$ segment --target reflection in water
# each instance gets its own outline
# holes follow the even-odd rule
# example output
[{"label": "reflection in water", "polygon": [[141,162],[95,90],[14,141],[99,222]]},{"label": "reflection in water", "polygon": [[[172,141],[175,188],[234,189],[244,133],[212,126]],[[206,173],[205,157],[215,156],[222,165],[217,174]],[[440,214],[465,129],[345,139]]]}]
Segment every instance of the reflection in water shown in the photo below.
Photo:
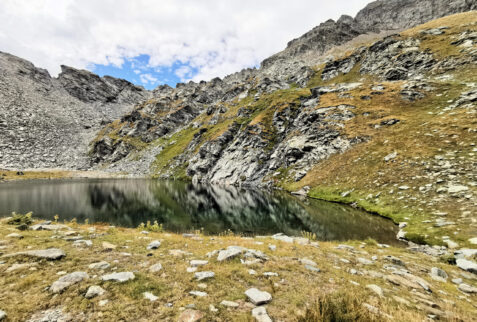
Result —
[{"label": "reflection in water", "polygon": [[254,234],[270,234],[282,232],[288,235],[299,236],[302,231],[315,232],[319,240],[340,240],[373,238],[383,243],[395,243],[396,227],[389,221],[343,205],[307,199],[303,201],[282,192],[268,192],[253,190],[247,190],[230,186],[196,185],[179,182],[136,179],[104,180],[89,180],[41,181],[8,183],[0,185],[0,215],[8,215],[13,211],[21,213],[33,211],[35,217],[50,219],[56,214],[62,219],[70,220],[74,218],[81,222],[88,218],[90,223],[102,222],[120,226],[136,227],[143,222],[156,220],[164,225],[165,229],[176,232],[181,232],[203,228],[206,233],[215,234],[223,232],[229,229],[237,233]]}]

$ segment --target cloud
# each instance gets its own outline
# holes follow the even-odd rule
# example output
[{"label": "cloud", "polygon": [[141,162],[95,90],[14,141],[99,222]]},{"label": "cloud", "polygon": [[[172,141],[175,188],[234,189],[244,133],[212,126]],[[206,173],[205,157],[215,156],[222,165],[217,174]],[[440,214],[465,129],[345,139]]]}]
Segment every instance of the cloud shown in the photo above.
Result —
[{"label": "cloud", "polygon": [[[267,57],[283,49],[288,41],[299,36],[330,17],[336,19],[342,14],[354,14],[370,0],[338,0],[334,1],[296,0],[292,3],[288,0],[146,0],[34,0],[1,0],[0,5],[0,51],[5,51],[29,60],[39,67],[47,68],[54,76],[60,71],[60,64],[66,64],[80,69],[97,64],[120,66],[127,60],[142,55],[150,55],[147,68],[157,68],[177,64],[190,66],[191,71],[181,67],[174,72],[181,78],[193,77],[196,81],[226,75],[258,64]],[[138,70],[144,70],[139,61],[134,68]],[[152,81],[142,74],[141,80]]]},{"label": "cloud", "polygon": [[141,74],[140,76],[140,80],[142,84],[149,85],[147,84],[153,85],[157,83],[158,81],[158,79],[152,75],[150,74]]}]

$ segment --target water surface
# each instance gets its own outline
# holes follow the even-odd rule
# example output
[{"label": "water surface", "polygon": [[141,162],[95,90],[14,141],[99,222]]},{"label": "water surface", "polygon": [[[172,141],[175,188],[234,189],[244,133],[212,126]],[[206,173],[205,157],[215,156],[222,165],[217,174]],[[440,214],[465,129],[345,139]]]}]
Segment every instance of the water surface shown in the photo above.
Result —
[{"label": "water surface", "polygon": [[91,224],[98,222],[127,227],[135,227],[147,221],[162,223],[165,229],[174,232],[186,232],[202,228],[206,234],[218,234],[230,230],[236,233],[260,235],[282,233],[293,236],[300,236],[303,231],[315,233],[319,240],[344,240],[372,238],[382,243],[395,244],[396,226],[390,221],[344,205],[308,199],[302,200],[283,192],[245,189],[230,186],[196,185],[181,182],[140,179],[86,179],[82,180],[26,181],[0,184],[0,215],[7,216],[12,212],[23,213],[33,211],[36,218],[53,219],[57,213],[62,221],[76,218],[80,223],[88,219]]}]

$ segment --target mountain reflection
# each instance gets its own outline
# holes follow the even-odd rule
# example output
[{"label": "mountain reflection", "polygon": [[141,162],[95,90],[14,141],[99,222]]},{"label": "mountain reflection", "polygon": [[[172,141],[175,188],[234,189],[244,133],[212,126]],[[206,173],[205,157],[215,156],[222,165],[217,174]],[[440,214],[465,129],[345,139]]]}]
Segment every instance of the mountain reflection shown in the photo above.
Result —
[{"label": "mountain reflection", "polygon": [[288,235],[299,236],[303,230],[315,233],[320,240],[341,240],[373,238],[384,243],[395,243],[396,227],[389,221],[343,205],[307,199],[301,200],[286,193],[275,191],[261,191],[230,186],[196,185],[181,182],[134,179],[102,180],[82,180],[15,182],[0,185],[0,214],[7,215],[13,211],[25,213],[32,210],[35,216],[51,220],[55,214],[59,214],[60,218],[68,220],[75,218],[80,222],[88,219],[90,223],[99,222],[128,227],[136,227],[141,223],[158,221],[168,231],[181,232],[202,229],[208,234],[217,234],[230,229],[234,232],[248,234],[271,234],[282,232]]}]

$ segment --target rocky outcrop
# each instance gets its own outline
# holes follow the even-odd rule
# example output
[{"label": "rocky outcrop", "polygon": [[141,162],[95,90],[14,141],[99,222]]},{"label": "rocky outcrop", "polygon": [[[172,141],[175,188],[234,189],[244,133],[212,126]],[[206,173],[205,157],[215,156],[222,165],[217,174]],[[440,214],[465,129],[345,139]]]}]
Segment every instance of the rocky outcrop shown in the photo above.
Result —
[{"label": "rocky outcrop", "polygon": [[89,143],[102,125],[110,122],[132,109],[133,105],[150,96],[146,90],[135,86],[126,81],[107,77],[102,78],[85,71],[79,71],[63,65],[63,72],[58,79],[51,77],[46,70],[35,67],[32,63],[9,54],[0,52],[0,131],[0,167],[17,169],[22,168],[72,168],[76,169],[87,168],[89,164],[87,153]]},{"label": "rocky outcrop", "polygon": [[345,15],[336,21],[329,20],[314,28],[300,37],[289,42],[285,50],[264,60],[261,68],[277,68],[273,65],[289,64],[292,60],[301,60],[305,64],[310,55],[319,56],[336,46],[344,44],[360,35],[368,33],[378,33],[384,31],[399,31],[442,17],[457,13],[477,10],[477,3],[472,0],[422,0],[418,1],[412,0],[377,0],[369,4],[357,14],[355,18]]}]

